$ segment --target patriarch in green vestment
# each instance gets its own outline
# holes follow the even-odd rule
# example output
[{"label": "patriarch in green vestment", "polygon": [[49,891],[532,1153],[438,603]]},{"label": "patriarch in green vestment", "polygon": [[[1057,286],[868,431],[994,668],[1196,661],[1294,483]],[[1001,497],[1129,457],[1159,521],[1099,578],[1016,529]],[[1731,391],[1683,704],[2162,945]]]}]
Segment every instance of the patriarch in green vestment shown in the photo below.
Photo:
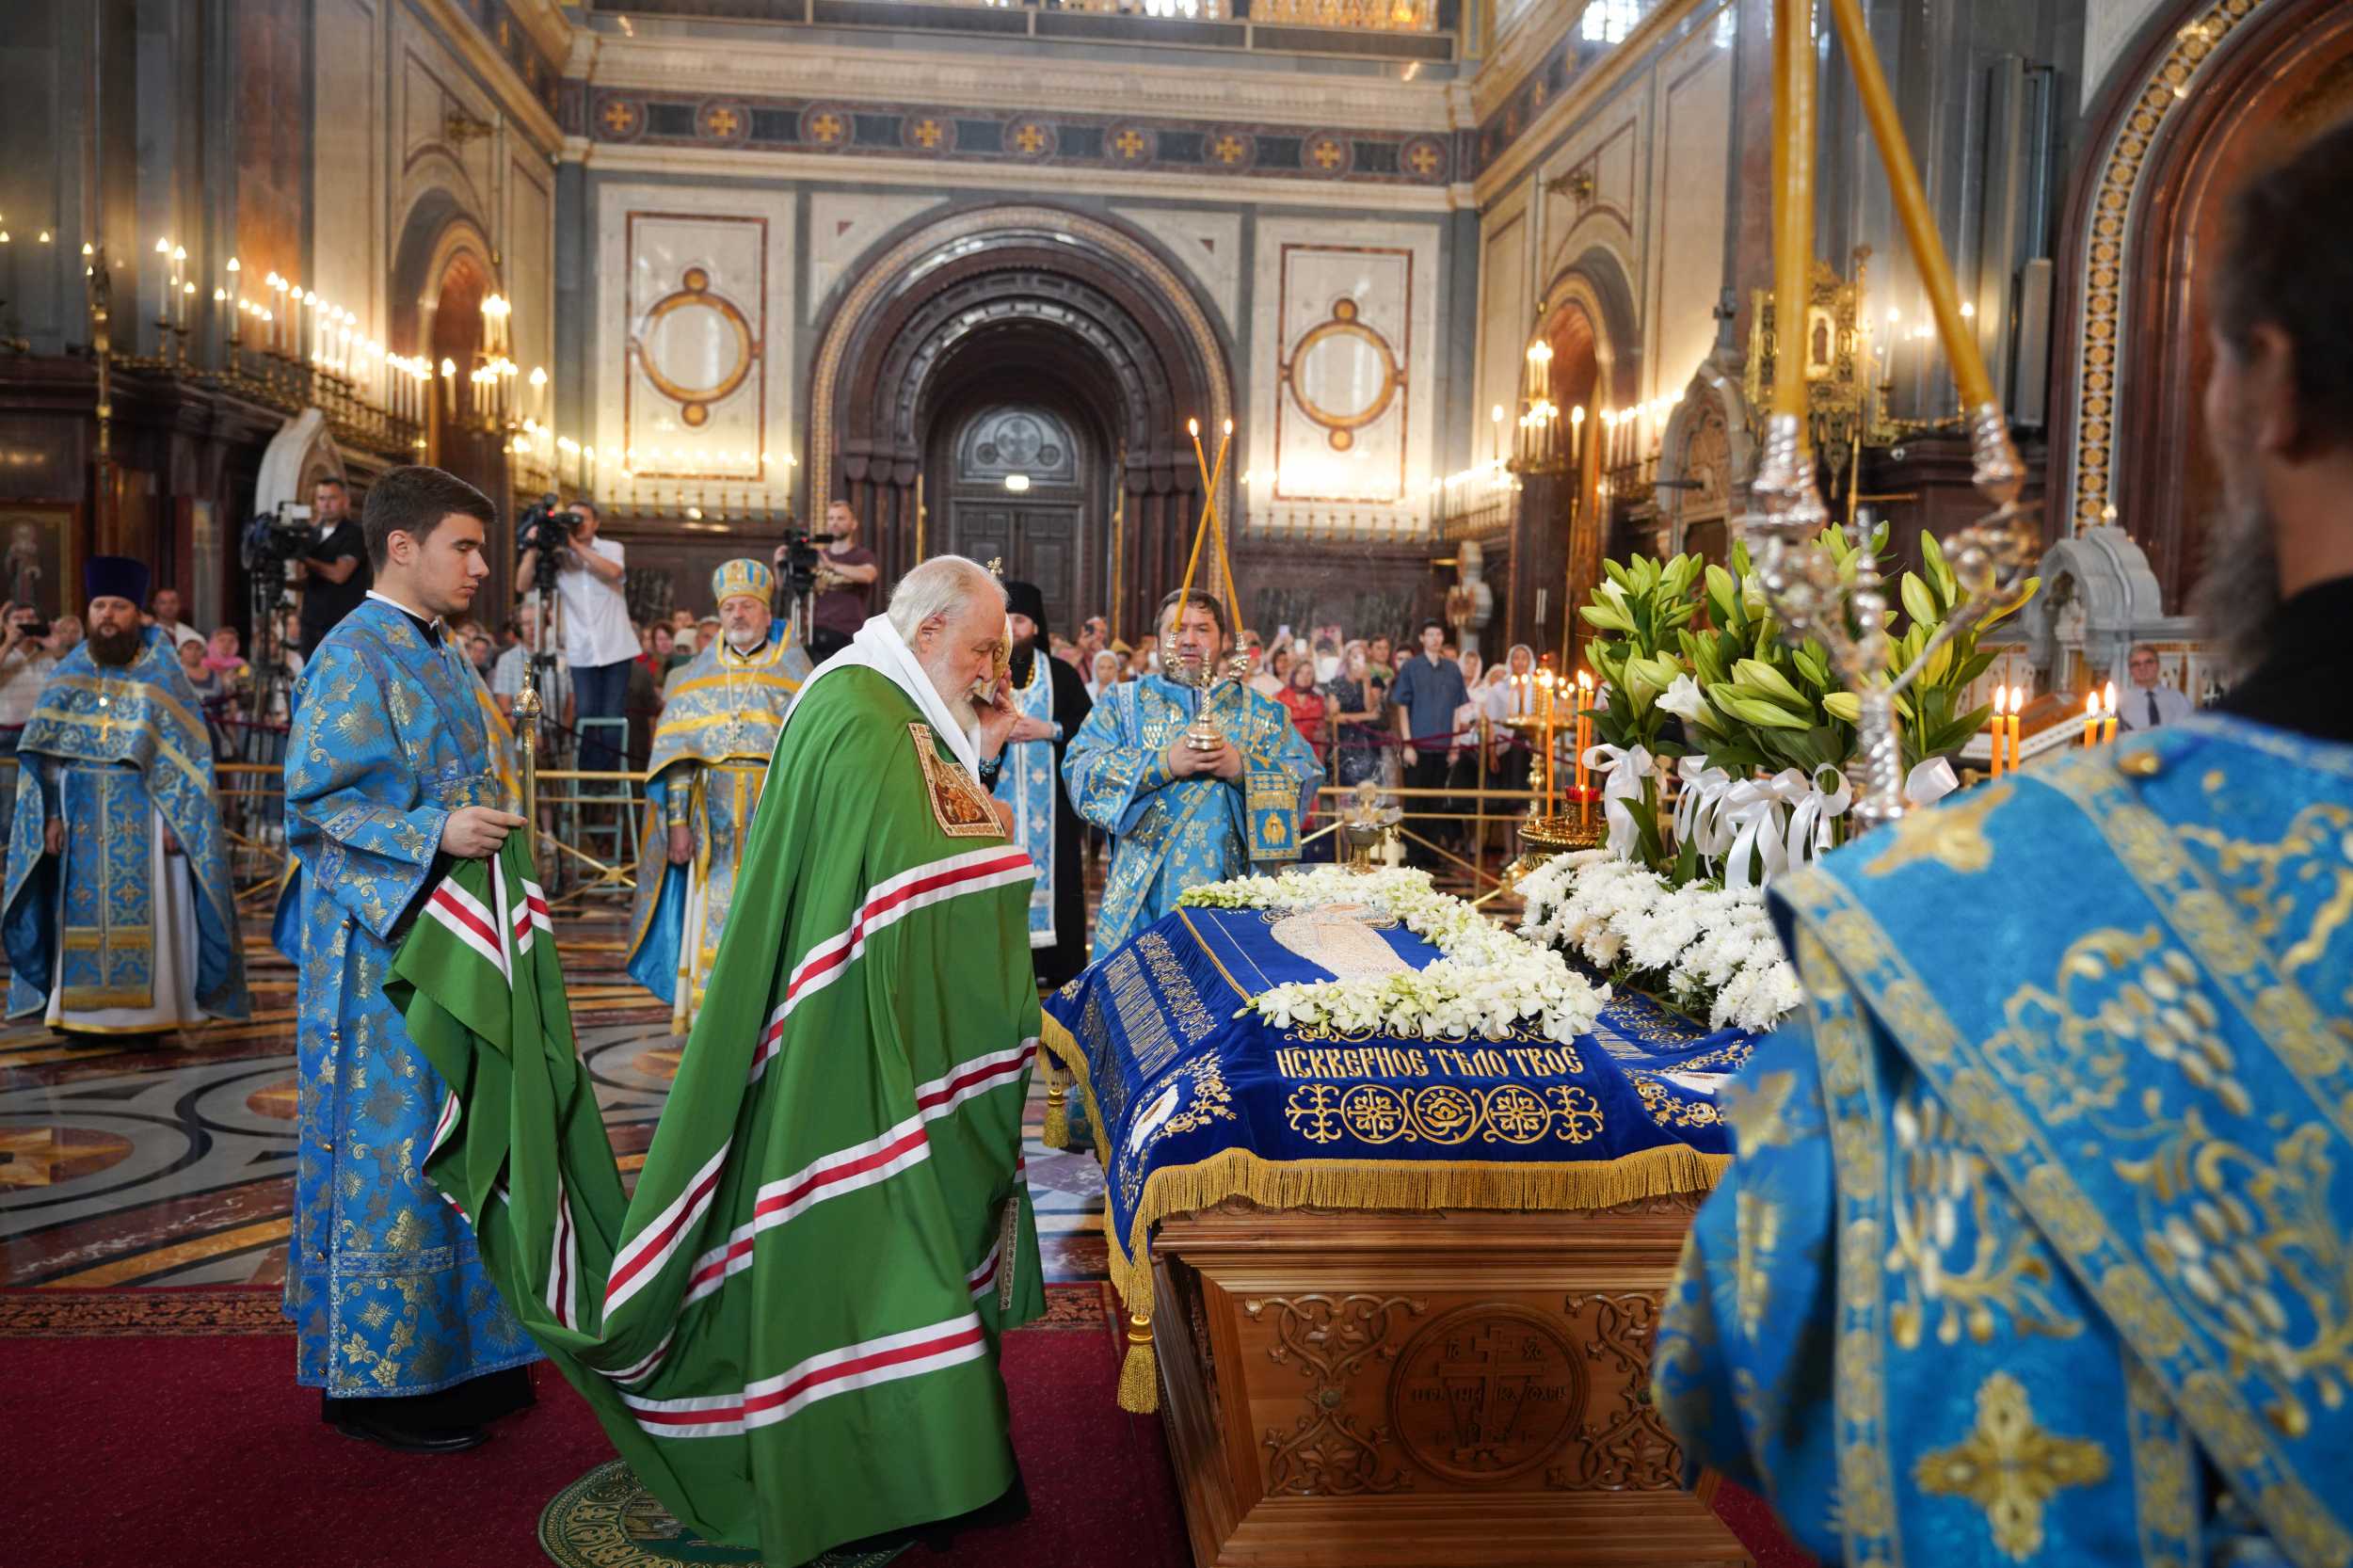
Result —
[{"label": "patriarch in green vestment", "polygon": [[513,846],[501,867],[459,866],[430,896],[395,968],[408,1026],[448,1089],[424,1163],[428,1177],[470,1217],[499,1292],[598,1416],[644,1484],[695,1534],[798,1565],[839,1544],[1014,1518],[1025,1510],[998,1362],[999,1336],[1043,1311],[1035,1226],[1021,1166],[1021,1114],[1040,1029],[1026,914],[1033,871],[977,776],[1020,717],[995,663],[1003,654],[1004,591],[974,562],[942,556],[907,574],[880,616],[812,674],[785,719],[709,986],[633,1194],[626,1200],[568,1023],[540,899]]},{"label": "patriarch in green vestment", "polygon": [[248,1007],[226,840],[216,797],[209,730],[166,631],[139,624],[149,568],[129,557],[101,556],[86,568],[88,637],[63,659],[44,685],[17,745],[18,779],[0,921],[10,969],[8,1016],[40,1015],[50,1027],[74,1032],[130,1034],[179,1030],[214,1018],[243,1018]]},{"label": "patriarch in green vestment", "polygon": [[631,976],[673,1006],[673,1031],[685,1033],[699,1008],[737,887],[751,824],[783,718],[812,667],[804,649],[779,636],[769,606],[775,572],[760,561],[744,558],[726,562],[712,574],[712,592],[719,607],[722,633],[682,668],[666,697],[652,744],[628,967]]},{"label": "patriarch in green vestment", "polygon": [[2353,1561],[2353,257],[2339,230],[2353,202],[2353,123],[2257,176],[2233,198],[2212,285],[2213,366],[2205,411],[2224,509],[2208,538],[2201,611],[2237,676],[2221,710],[1983,784],[1835,852],[1771,894],[1808,1001],[1753,1058],[1724,1099],[1736,1162],[1697,1218],[1654,1352],[1657,1402],[1692,1467],[1711,1466],[1764,1492],[1800,1544],[1836,1564],[2331,1568]]}]

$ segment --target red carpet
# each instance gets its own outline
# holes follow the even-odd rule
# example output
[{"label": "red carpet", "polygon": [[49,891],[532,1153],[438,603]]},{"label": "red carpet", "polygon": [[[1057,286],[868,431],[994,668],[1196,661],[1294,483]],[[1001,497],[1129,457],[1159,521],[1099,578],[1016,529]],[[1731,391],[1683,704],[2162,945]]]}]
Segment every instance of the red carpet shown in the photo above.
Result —
[{"label": "red carpet", "polygon": [[[614,1452],[584,1401],[552,1370],[538,1368],[539,1406],[501,1424],[491,1444],[456,1457],[400,1456],[331,1432],[319,1422],[317,1392],[295,1386],[290,1336],[248,1335],[0,1339],[0,1429],[10,1432],[13,1465],[0,1561],[106,1568],[221,1563],[247,1568],[547,1568],[534,1531],[547,1500]],[[1034,1510],[1025,1524],[960,1539],[954,1568],[1183,1568],[1188,1560],[1174,1480],[1157,1419],[1128,1416],[1115,1409],[1115,1339],[1099,1325],[1021,1331],[1007,1337],[1003,1363],[1014,1408],[1014,1437]],[[918,1548],[901,1560],[912,1568],[951,1560]]]},{"label": "red carpet", "polygon": [[[275,1292],[0,1292],[0,1428],[12,1436],[2,1561],[103,1568],[232,1562],[241,1568],[545,1568],[534,1530],[547,1500],[614,1452],[587,1408],[558,1375],[538,1368],[539,1406],[501,1424],[492,1443],[464,1455],[427,1458],[394,1454],[331,1432],[319,1422],[316,1392],[294,1385],[291,1336],[267,1331]],[[1187,1568],[1191,1559],[1160,1423],[1115,1409],[1117,1316],[1107,1323],[1018,1331],[1005,1340],[1004,1368],[1032,1517],[1019,1526],[962,1537],[951,1560],[918,1549],[901,1560],[904,1568]],[[1726,1485],[1717,1510],[1766,1568],[1797,1568],[1811,1561],[1780,1537],[1763,1502]]]}]

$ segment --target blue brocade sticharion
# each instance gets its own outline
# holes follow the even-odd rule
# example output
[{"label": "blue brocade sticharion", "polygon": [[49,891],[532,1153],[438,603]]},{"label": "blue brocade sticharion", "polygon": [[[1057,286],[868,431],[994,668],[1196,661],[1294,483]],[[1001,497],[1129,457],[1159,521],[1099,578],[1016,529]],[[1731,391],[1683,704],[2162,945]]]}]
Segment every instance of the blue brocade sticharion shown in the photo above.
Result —
[{"label": "blue brocade sticharion", "polygon": [[[162,897],[151,882],[151,808],[170,827],[196,892],[196,1000],[210,1017],[243,1018],[248,1008],[225,839],[216,797],[210,739],[194,694],[164,632],[150,627],[130,666],[102,670],[85,642],[70,652],[49,678],[17,745],[20,763],[5,876],[5,947],[11,969],[8,1013],[16,1017],[42,1009],[61,941],[66,952],[61,976],[67,1008],[147,1007],[152,999]],[[37,767],[54,769],[67,832],[63,872],[43,852],[44,804]]]},{"label": "blue brocade sticharion", "polygon": [[459,807],[509,805],[474,674],[452,649],[434,649],[399,611],[371,599],[340,622],[304,667],[286,761],[287,835],[296,864],[280,927],[298,968],[298,1156],[284,1309],[298,1330],[298,1380],[336,1397],[420,1394],[537,1357],[537,1352],[490,1284],[465,1219],[424,1182],[419,1173],[445,1092],[382,990],[413,902],[433,881],[443,823]]},{"label": "blue brocade sticharion", "polygon": [[[1776,885],[1774,904],[1809,998],[1723,1095],[1737,1161],[1696,1222],[1655,1351],[1656,1392],[1688,1459],[1764,1490],[1799,1543],[1829,1562],[1902,1564],[2343,1564],[2353,1560],[2353,1046],[2346,1030],[2353,949],[2353,750],[2209,717],[1974,789]],[[1961,936],[1954,911],[1981,914]]]},{"label": "blue brocade sticharion", "polygon": [[1244,759],[1242,776],[1235,783],[1205,776],[1176,780],[1165,770],[1164,752],[1190,724],[1199,694],[1154,675],[1107,688],[1066,751],[1063,776],[1079,815],[1113,836],[1114,850],[1095,930],[1092,957],[1098,962],[1137,933],[1173,911],[1184,889],[1297,860],[1302,809],[1323,780],[1322,769],[1281,705],[1241,685],[1222,685],[1209,697],[1211,717]]},{"label": "blue brocade sticharion", "polygon": [[1022,714],[1055,728],[1050,738],[1005,744],[994,795],[1014,810],[1014,840],[1029,854],[1037,870],[1029,903],[1028,920],[1032,948],[1050,948],[1061,939],[1055,924],[1056,876],[1083,874],[1080,868],[1058,866],[1055,851],[1055,744],[1064,738],[1054,719],[1054,688],[1050,668],[1043,654],[1032,659],[1029,682],[1012,693],[1015,704]]}]

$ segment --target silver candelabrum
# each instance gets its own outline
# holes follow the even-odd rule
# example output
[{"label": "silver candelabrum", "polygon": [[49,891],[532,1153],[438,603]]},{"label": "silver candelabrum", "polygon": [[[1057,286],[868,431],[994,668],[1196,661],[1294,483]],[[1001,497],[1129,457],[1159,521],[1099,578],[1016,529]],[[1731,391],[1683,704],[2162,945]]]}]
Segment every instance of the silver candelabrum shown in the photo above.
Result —
[{"label": "silver candelabrum", "polygon": [[1248,677],[1248,658],[1242,654],[1193,658],[1181,654],[1176,636],[1164,632],[1160,638],[1160,661],[1162,676],[1176,683],[1192,687],[1199,694],[1193,716],[1182,738],[1188,749],[1197,752],[1213,752],[1225,745],[1225,737],[1209,712],[1215,691],[1224,684],[1239,684]]},{"label": "silver candelabrum", "polygon": [[1737,519],[1739,531],[1785,639],[1794,645],[1812,638],[1825,649],[1840,680],[1859,700],[1856,797],[1851,815],[1860,832],[1893,822],[1904,814],[1902,750],[1896,699],[1916,680],[1936,652],[1979,619],[2016,598],[2035,562],[2040,540],[2031,507],[2018,502],[2025,473],[2000,408],[1989,403],[1973,410],[1969,422],[1975,462],[1973,483],[1994,508],[1943,542],[1958,588],[1958,600],[1938,632],[1929,639],[1906,669],[1887,677],[1889,605],[1881,576],[1865,556],[1849,583],[1841,581],[1835,559],[1813,543],[1829,522],[1798,417],[1777,413],[1769,417],[1753,491],[1761,508]]}]

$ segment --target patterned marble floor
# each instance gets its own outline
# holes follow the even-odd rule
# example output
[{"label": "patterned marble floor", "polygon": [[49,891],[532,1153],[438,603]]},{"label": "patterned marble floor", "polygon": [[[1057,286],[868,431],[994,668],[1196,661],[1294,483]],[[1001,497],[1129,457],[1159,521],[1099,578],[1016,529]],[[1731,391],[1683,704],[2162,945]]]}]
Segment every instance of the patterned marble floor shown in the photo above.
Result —
[{"label": "patterned marble floor", "polygon": [[[0,1030],[0,1286],[100,1287],[266,1284],[281,1280],[289,1223],[296,1094],[291,967],[256,936],[247,942],[256,1011],[250,1023],[216,1026],[160,1048],[136,1048],[22,1025]],[[616,917],[559,920],[558,933],[580,1043],[625,1173],[641,1164],[684,1042],[669,1032],[667,1010],[622,975]],[[1037,1140],[1044,1096],[1034,1086],[1027,1120],[1027,1160],[1048,1280],[1081,1281],[1104,1277],[1101,1174],[1093,1158],[1046,1149]]]}]

